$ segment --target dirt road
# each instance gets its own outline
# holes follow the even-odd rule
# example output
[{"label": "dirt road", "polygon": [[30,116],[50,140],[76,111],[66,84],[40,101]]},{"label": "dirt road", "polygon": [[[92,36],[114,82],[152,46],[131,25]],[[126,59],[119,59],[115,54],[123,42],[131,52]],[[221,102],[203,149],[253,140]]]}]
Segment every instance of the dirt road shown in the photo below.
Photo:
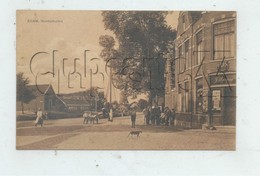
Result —
[{"label": "dirt road", "polygon": [[[235,150],[235,127],[217,127],[217,130],[213,131],[197,129],[193,129],[185,130],[167,126],[159,126],[145,125],[142,114],[137,114],[136,129],[131,128],[130,117],[120,117],[114,118],[113,122],[108,122],[107,119],[101,119],[98,124],[83,124],[83,119],[81,118],[50,120],[45,121],[43,127],[33,127],[33,121],[17,122],[17,149],[97,149],[95,150],[103,149],[150,149],[169,149],[210,150]],[[128,136],[129,132],[133,130],[142,131],[139,138],[135,136]]]}]

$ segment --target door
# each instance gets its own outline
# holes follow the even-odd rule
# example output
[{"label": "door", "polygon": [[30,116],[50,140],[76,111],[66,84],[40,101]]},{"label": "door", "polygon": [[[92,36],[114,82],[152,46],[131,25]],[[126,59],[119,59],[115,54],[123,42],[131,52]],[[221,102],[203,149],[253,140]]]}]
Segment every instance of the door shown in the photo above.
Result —
[{"label": "door", "polygon": [[224,88],[223,93],[224,93],[223,100],[223,125],[236,125],[236,87],[226,87],[228,88]]}]

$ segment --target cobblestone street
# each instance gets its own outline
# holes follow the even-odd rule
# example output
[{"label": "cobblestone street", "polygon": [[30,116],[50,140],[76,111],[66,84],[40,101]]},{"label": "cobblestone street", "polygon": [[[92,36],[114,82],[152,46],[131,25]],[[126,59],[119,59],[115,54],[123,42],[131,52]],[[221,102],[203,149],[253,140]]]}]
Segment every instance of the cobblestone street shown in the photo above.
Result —
[{"label": "cobblestone street", "polygon": [[[217,127],[217,130],[212,131],[208,130],[194,129],[179,129],[174,127],[164,126],[160,126],[144,125],[143,117],[140,113],[137,118],[136,128],[132,129],[130,125],[130,117],[115,117],[113,122],[108,122],[107,119],[101,119],[99,124],[83,124],[83,118],[78,118],[51,120],[45,121],[43,127],[33,127],[33,121],[17,122],[17,149],[172,149],[209,150],[235,150],[235,127]],[[138,130],[142,131],[139,138],[128,136],[129,132],[133,130]]]}]

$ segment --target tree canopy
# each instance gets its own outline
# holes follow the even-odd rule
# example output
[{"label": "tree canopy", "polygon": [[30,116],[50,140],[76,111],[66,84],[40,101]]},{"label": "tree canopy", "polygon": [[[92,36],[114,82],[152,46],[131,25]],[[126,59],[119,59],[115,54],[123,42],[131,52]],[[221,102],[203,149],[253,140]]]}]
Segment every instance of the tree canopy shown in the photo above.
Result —
[{"label": "tree canopy", "polygon": [[29,82],[30,82],[28,78],[25,78],[23,73],[21,71],[19,74],[18,72],[16,76],[17,84],[17,101],[20,101],[22,106],[22,113],[23,111],[23,103],[29,103],[33,98],[34,100],[35,96],[32,90],[31,91],[28,87]]},{"label": "tree canopy", "polygon": [[139,99],[138,102],[138,106],[140,109],[141,110],[142,110],[148,106],[148,101],[144,99]]},{"label": "tree canopy", "polygon": [[131,95],[148,92],[149,96],[150,102],[158,95],[164,95],[164,77],[165,61],[164,57],[169,51],[168,44],[176,38],[176,31],[172,29],[167,24],[165,19],[168,13],[166,12],[153,11],[149,12],[139,11],[104,11],[102,14],[105,28],[114,32],[116,40],[111,36],[106,35],[100,36],[100,44],[103,48],[100,56],[107,62],[107,66],[112,69],[112,80],[115,87],[125,92],[129,95]]}]

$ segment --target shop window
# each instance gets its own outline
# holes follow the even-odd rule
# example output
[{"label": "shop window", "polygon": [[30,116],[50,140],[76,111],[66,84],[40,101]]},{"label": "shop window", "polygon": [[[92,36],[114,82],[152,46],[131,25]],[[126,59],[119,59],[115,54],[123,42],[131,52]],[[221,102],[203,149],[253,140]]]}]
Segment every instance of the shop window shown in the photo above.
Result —
[{"label": "shop window", "polygon": [[214,25],[214,59],[233,58],[235,57],[235,21],[233,20],[231,21],[225,22],[217,24]]},{"label": "shop window", "polygon": [[220,105],[221,101],[220,103],[221,99],[221,91],[219,90],[213,90],[212,93],[212,110],[215,111],[220,111],[221,109],[221,103]]}]

